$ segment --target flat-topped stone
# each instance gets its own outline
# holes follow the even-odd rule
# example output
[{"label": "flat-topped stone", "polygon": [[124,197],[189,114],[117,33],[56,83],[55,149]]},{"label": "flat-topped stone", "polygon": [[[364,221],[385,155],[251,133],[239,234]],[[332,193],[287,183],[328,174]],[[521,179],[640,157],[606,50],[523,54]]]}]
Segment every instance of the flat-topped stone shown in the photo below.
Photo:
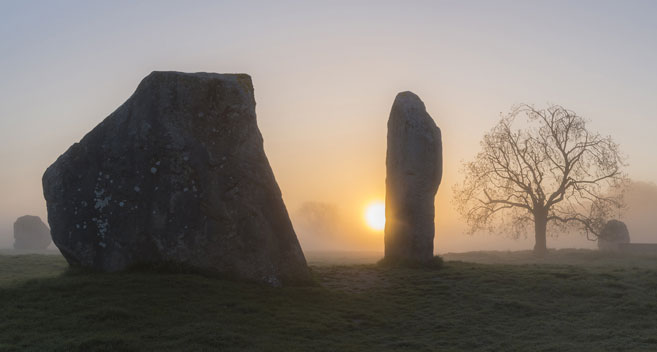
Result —
[{"label": "flat-topped stone", "polygon": [[310,283],[311,277],[277,184],[263,148],[263,139],[257,126],[254,94],[251,78],[245,74],[153,72],[142,81],[133,95],[80,141],[68,149],[43,175],[43,185],[54,242],[71,265],[78,265],[104,271],[117,271],[136,265],[174,263],[274,285]]}]

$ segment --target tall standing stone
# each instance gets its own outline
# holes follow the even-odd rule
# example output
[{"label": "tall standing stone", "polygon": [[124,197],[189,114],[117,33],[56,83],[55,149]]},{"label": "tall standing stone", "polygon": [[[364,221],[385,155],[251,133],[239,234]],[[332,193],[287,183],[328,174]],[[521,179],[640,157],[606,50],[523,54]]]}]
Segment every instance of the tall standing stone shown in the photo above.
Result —
[{"label": "tall standing stone", "polygon": [[410,92],[403,92],[398,94],[393,104],[388,123],[386,170],[386,193],[385,258],[390,261],[413,262],[429,262],[433,257],[434,223],[435,212],[434,207],[434,199],[442,177],[442,154],[441,131],[427,112],[424,104],[417,95]]},{"label": "tall standing stone", "polygon": [[251,78],[244,74],[153,72],[142,81],[135,92],[125,103],[61,156],[44,173],[43,184],[53,240],[70,264],[111,272],[137,265],[174,263],[273,285],[307,283],[312,279],[263,147],[263,140],[256,123],[255,102]]}]

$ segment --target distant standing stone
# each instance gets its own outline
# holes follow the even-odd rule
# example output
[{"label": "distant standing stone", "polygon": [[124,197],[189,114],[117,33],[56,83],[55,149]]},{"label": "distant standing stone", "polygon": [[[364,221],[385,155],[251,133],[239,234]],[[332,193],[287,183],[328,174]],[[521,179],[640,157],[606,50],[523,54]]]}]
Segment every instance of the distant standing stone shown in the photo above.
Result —
[{"label": "distant standing stone", "polygon": [[142,81],[135,92],[125,103],[61,156],[43,175],[43,185],[54,242],[71,265],[77,265],[110,272],[122,270],[138,264],[178,264],[272,285],[311,283],[311,276],[271,168],[263,148],[263,139],[257,126],[254,93],[251,78],[245,74],[153,72]]},{"label": "distant standing stone", "polygon": [[24,215],[26,216],[19,217],[14,224],[14,249],[21,250],[44,250],[51,244],[51,237],[50,230],[44,222],[38,216]]},{"label": "distant standing stone", "polygon": [[601,250],[611,251],[615,251],[619,249],[619,244],[623,244],[630,243],[630,238],[629,231],[625,223],[621,221],[617,220],[609,220],[605,225],[598,238],[598,248]]},{"label": "distant standing stone", "polygon": [[427,112],[424,104],[417,95],[410,92],[403,92],[398,94],[393,104],[388,123],[386,169],[386,193],[385,258],[392,261],[427,262],[433,258],[434,223],[435,212],[434,207],[434,199],[442,177],[442,154],[441,131]]}]

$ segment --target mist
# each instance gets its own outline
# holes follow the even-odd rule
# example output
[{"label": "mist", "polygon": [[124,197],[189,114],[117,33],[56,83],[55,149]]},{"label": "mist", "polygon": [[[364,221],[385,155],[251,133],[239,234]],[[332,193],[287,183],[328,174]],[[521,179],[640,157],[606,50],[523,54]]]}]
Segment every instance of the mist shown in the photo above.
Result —
[{"label": "mist", "polygon": [[1,351],[64,351],[657,351],[657,117],[657,0],[496,0],[166,1],[0,0],[0,336]]},{"label": "mist", "polygon": [[[495,5],[419,2],[400,11],[395,3],[334,5],[260,4],[260,12],[245,4],[207,4],[204,11],[174,4],[138,5],[126,12],[109,5],[79,3],[74,10],[45,3],[35,9],[25,5],[2,5],[5,29],[0,40],[3,50],[0,116],[1,162],[0,187],[0,247],[12,247],[12,225],[17,217],[29,214],[47,218],[40,177],[48,166],[128,98],[142,77],[157,69],[197,72],[249,72],[254,80],[258,121],[267,154],[302,246],[314,250],[383,250],[383,234],[367,228],[363,218],[366,205],[385,198],[386,123],[396,92],[412,90],[421,96],[436,123],[443,131],[444,177],[436,198],[436,229],[435,248],[438,253],[478,250],[511,250],[532,248],[532,233],[517,240],[483,233],[468,235],[452,204],[452,186],[461,180],[460,166],[476,155],[482,136],[515,104],[522,102],[541,104],[548,101],[561,103],[591,120],[592,129],[613,136],[629,157],[628,173],[631,178],[653,183],[657,178],[654,140],[656,103],[651,94],[657,74],[653,64],[657,50],[651,45],[655,28],[653,4],[644,3],[628,6],[612,3],[598,5],[543,2],[531,6],[502,1]],[[652,240],[648,213],[652,203],[648,198],[622,215],[635,239],[648,242]],[[298,213],[305,203],[330,204],[335,210],[333,227],[315,226]],[[595,248],[595,244],[574,233],[547,240],[550,248]],[[237,36],[227,35],[225,28],[238,28],[249,27]],[[551,30],[536,28],[535,23],[552,23]],[[568,61],[555,53],[573,53]]]},{"label": "mist", "polygon": [[[383,251],[383,232],[368,228],[364,216],[365,209],[367,202],[356,203],[356,206],[347,204],[317,201],[302,201],[288,207],[288,211],[303,250],[314,251]],[[436,235],[434,245],[437,253],[495,250],[501,251],[516,250],[530,250],[533,245],[533,232],[529,229],[526,235],[517,239],[483,232],[468,234],[465,226],[453,208],[450,199],[452,195],[449,185],[442,185],[438,192],[436,203]],[[657,186],[654,182],[634,181],[627,188],[624,198],[627,208],[619,209],[618,218],[627,224],[632,242],[641,243],[657,243]],[[23,215],[38,215],[46,223],[45,204],[38,203],[32,209],[23,212],[13,211],[6,211],[0,214],[0,248],[11,248],[13,244],[13,224],[16,218]],[[548,248],[597,248],[597,242],[587,240],[585,236],[579,233],[549,233]]]}]

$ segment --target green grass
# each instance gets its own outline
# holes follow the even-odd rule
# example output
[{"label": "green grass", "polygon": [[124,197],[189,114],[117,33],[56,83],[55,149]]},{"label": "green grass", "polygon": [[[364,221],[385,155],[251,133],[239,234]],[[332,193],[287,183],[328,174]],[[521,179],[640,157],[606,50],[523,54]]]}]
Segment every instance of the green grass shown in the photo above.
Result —
[{"label": "green grass", "polygon": [[543,256],[534,256],[532,251],[485,251],[458,253],[448,253],[442,256],[444,259],[454,261],[462,261],[486,264],[505,264],[524,265],[528,264],[539,265],[570,265],[592,267],[633,267],[652,268],[657,270],[657,255],[634,255],[621,253],[582,249],[561,249],[559,250],[549,250],[549,255]]},{"label": "green grass", "polygon": [[657,345],[657,259],[601,256],[596,252],[554,252],[540,263],[523,253],[470,253],[471,260],[494,257],[498,264],[487,264],[453,261],[454,254],[446,255],[443,268],[439,270],[382,267],[372,264],[340,266],[328,265],[327,256],[321,258],[322,265],[311,266],[321,286],[276,289],[248,283],[227,281],[198,275],[133,272],[117,274],[93,274],[67,271],[63,258],[50,255],[0,256],[0,351],[368,351],[655,351]]}]

